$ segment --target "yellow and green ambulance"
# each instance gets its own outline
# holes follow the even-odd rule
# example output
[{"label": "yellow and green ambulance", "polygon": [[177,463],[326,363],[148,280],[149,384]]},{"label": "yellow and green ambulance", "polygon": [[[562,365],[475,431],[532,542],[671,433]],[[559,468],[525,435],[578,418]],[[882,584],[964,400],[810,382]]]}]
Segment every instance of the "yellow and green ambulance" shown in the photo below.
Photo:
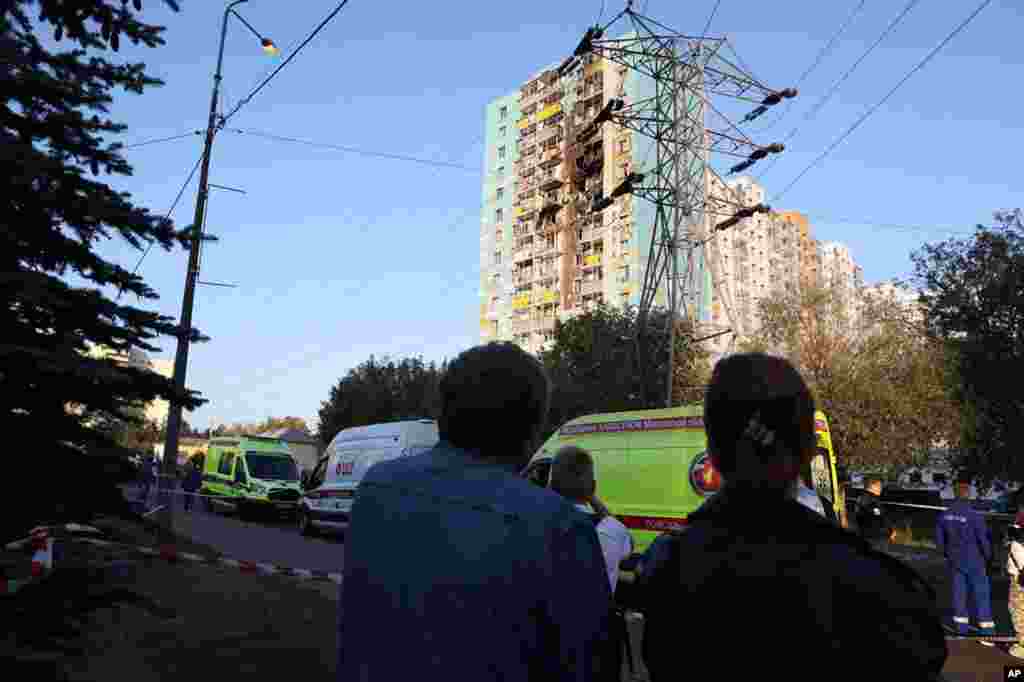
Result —
[{"label": "yellow and green ambulance", "polygon": [[275,438],[256,436],[218,437],[211,439],[204,463],[201,493],[208,496],[208,508],[232,507],[244,517],[258,512],[294,513],[302,493],[299,470],[292,453],[285,442]]},{"label": "yellow and green ambulance", "polygon": [[[561,446],[572,444],[586,449],[594,458],[598,497],[632,533],[636,552],[641,554],[660,532],[685,529],[688,515],[719,490],[722,481],[708,454],[702,405],[688,405],[670,408],[583,416],[566,423],[531,458],[523,474],[540,485],[547,485],[552,458]],[[838,520],[843,503],[827,421],[823,413],[817,412],[816,419],[818,453],[805,473],[805,478],[822,497],[828,514],[830,507]]]}]

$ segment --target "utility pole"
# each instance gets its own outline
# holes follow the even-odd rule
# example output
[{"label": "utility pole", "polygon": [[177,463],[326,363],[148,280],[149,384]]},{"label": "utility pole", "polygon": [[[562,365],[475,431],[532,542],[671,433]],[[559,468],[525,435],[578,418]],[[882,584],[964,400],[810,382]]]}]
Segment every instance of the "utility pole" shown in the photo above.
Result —
[{"label": "utility pole", "polygon": [[[213,141],[218,128],[218,106],[228,19],[234,13],[255,34],[262,40],[264,48],[273,47],[273,42],[259,35],[251,25],[234,12],[234,7],[249,0],[234,0],[225,9],[222,22],[217,63],[211,97],[208,121],[200,170],[199,185],[191,234],[188,269],[187,268],[173,372],[173,381],[176,393],[181,396],[185,392],[189,349],[191,340],[193,304],[198,275],[200,252],[204,237],[203,229],[209,192],[209,171]],[[169,405],[163,463],[163,486],[157,486],[164,491],[163,510],[160,523],[168,530],[173,530],[173,502],[170,490],[171,482],[177,470],[177,459],[182,418],[182,403],[172,400]]]}]

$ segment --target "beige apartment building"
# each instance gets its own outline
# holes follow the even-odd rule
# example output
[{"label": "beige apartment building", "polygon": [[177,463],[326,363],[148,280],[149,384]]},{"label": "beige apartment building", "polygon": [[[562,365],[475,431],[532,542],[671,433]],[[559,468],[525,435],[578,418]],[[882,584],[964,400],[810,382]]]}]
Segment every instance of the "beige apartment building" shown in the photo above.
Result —
[{"label": "beige apartment building", "polygon": [[612,98],[622,98],[627,105],[636,97],[625,68],[597,57],[589,57],[573,72],[560,77],[555,67],[543,70],[522,84],[516,93],[494,100],[487,108],[487,152],[481,237],[481,339],[511,339],[530,352],[537,352],[552,340],[556,319],[566,319],[603,302],[618,306],[639,303],[642,262],[638,245],[648,242],[654,210],[647,206],[646,230],[638,230],[634,207],[643,204],[626,195],[601,212],[589,211],[594,196],[608,196],[636,166],[635,159],[653,143],[610,121],[595,127],[592,121]]}]

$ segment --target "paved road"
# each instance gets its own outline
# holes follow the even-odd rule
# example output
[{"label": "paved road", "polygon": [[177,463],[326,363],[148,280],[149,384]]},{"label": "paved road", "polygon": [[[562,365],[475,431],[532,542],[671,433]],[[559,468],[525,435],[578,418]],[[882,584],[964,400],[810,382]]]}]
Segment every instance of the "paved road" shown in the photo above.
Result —
[{"label": "paved road", "polygon": [[[183,511],[180,497],[176,497],[175,527],[178,532],[202,544],[210,546],[232,559],[270,563],[287,567],[317,571],[340,572],[343,566],[344,546],[340,535],[309,538],[301,536],[291,520],[264,520],[244,521],[231,514],[204,511],[198,503],[191,511]],[[137,491],[129,488],[130,499],[135,499]],[[148,508],[152,508],[155,498],[153,494]]]}]

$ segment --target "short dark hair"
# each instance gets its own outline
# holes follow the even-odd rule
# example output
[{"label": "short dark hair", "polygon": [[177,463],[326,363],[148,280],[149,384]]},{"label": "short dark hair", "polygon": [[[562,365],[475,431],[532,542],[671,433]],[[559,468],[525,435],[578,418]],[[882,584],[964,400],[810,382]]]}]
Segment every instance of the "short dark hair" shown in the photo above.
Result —
[{"label": "short dark hair", "polygon": [[449,364],[440,382],[441,409],[438,424],[440,437],[458,447],[469,450],[480,449],[491,455],[520,457],[524,447],[535,437],[546,420],[550,397],[550,383],[541,363],[514,343],[506,342],[492,342],[466,350]]},{"label": "short dark hair", "polygon": [[727,479],[737,473],[736,446],[754,415],[758,413],[760,423],[775,433],[776,442],[788,447],[794,455],[804,456],[815,448],[815,403],[806,383],[791,363],[782,358],[759,353],[742,353],[725,357],[716,364],[704,399],[704,419],[709,448],[722,475]]},{"label": "short dark hair", "polygon": [[554,456],[550,476],[550,488],[569,500],[588,500],[594,496],[596,489],[596,484],[593,459],[587,451],[575,445],[568,445],[559,449]]}]

